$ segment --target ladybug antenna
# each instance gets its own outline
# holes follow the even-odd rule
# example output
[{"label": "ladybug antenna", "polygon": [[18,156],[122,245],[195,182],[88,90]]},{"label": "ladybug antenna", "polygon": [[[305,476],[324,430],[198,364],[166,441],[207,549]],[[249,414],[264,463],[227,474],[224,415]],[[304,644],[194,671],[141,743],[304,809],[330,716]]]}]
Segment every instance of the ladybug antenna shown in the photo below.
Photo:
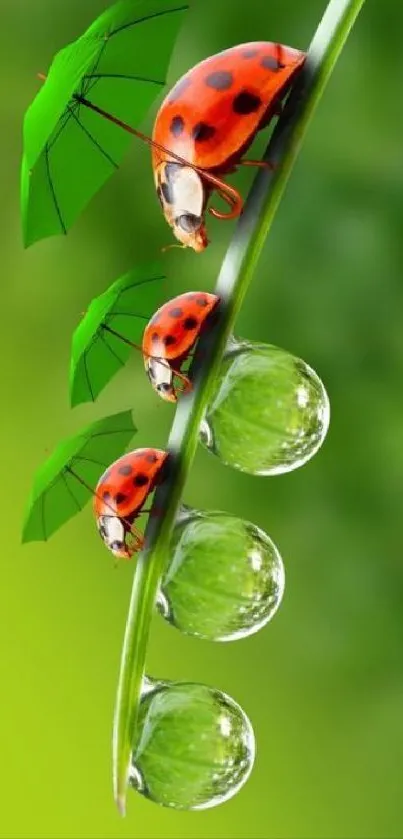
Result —
[{"label": "ladybug antenna", "polygon": [[187,247],[185,244],[173,243],[170,244],[161,248],[161,252],[164,253],[171,249],[176,248],[183,249]]}]

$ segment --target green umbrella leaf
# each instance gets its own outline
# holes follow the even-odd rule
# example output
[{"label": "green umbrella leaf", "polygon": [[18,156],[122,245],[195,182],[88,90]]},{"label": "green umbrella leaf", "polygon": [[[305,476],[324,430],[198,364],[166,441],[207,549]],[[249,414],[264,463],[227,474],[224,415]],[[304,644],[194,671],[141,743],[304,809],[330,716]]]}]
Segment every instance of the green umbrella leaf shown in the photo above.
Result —
[{"label": "green umbrella leaf", "polygon": [[[73,334],[70,373],[70,397],[72,406],[95,399],[112,378],[127,361],[133,349],[123,339],[141,347],[144,328],[161,301],[164,276],[160,262],[149,265],[139,266],[120,278],[111,285],[108,290],[94,299],[84,317]],[[110,332],[111,329],[123,338]]]},{"label": "green umbrella leaf", "polygon": [[61,442],[47,460],[36,472],[23,527],[22,542],[47,540],[53,533],[83,508],[93,494],[93,490],[105,469],[125,452],[137,429],[133,423],[131,411],[125,411],[94,422],[75,435]]},{"label": "green umbrella leaf", "polygon": [[131,139],[131,135],[81,103],[83,98],[134,128],[141,122],[165,84],[172,51],[178,31],[189,5],[181,0],[122,0],[102,14],[81,37],[58,53],[54,59],[44,84],[26,113],[24,123],[24,147],[21,176],[21,198],[24,242],[26,246],[49,235],[66,233],[89,201],[119,165]]}]

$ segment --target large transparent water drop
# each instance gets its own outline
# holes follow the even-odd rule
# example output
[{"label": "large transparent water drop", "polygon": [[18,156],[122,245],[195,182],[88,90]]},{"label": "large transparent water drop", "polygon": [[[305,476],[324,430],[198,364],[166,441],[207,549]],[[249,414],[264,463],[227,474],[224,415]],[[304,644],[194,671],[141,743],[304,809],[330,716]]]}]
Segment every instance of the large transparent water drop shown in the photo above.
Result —
[{"label": "large transparent water drop", "polygon": [[248,473],[259,475],[274,475],[288,472],[303,465],[316,453],[323,442],[329,426],[330,411],[329,402],[324,386],[315,372],[302,360],[277,347],[264,344],[232,340],[225,355],[212,397],[200,430],[200,441],[226,464]]},{"label": "large transparent water drop", "polygon": [[175,526],[171,539],[168,562],[163,574],[158,605],[163,616],[174,626],[185,633],[214,641],[228,641],[244,637],[256,632],[272,618],[282,599],[284,588],[284,567],[276,546],[264,532],[252,524],[225,513],[185,510]]},{"label": "large transparent water drop", "polygon": [[232,797],[246,781],[252,769],[255,750],[254,735],[250,722],[238,704],[223,692],[200,684],[188,683],[160,682],[144,694],[141,702],[137,729],[139,733],[133,745],[131,776],[131,784],[142,794],[155,802],[167,807],[192,810],[213,807]]}]

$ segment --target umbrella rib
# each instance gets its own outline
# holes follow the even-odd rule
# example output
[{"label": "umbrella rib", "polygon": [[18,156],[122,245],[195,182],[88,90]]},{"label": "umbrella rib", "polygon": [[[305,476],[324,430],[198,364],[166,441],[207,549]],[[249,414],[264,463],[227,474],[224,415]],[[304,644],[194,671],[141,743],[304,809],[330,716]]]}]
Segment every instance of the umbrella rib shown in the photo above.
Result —
[{"label": "umbrella rib", "polygon": [[135,432],[135,429],[131,428],[132,429],[120,429],[122,428],[118,429],[96,432],[92,434],[91,435],[91,439],[95,437],[103,436],[107,436],[112,434],[121,433],[131,433],[133,436]]},{"label": "umbrella rib", "polygon": [[166,278],[165,275],[161,275],[163,276],[159,276],[145,279],[131,283],[120,290],[118,297],[119,296],[126,291],[148,283],[156,281],[163,280]]},{"label": "umbrella rib", "polygon": [[117,312],[113,310],[110,314],[110,318],[117,316],[122,317],[135,317],[148,321],[150,317],[150,315],[146,316],[141,314],[129,312]]},{"label": "umbrella rib", "polygon": [[[65,111],[59,121],[59,124],[55,134],[52,138],[48,144],[48,148],[50,152],[51,150],[59,138],[59,137],[66,127],[72,116],[73,115],[69,111]],[[78,107],[75,107],[80,103],[74,103],[74,107],[78,110]]]},{"label": "umbrella rib", "polygon": [[118,167],[118,165],[108,153],[102,147],[98,142],[88,130],[82,123],[77,115],[71,110],[70,106],[67,107],[71,113],[71,117],[73,118],[89,140],[91,141],[98,150],[114,167],[116,170]]},{"label": "umbrella rib", "polygon": [[[73,493],[67,481],[67,479],[64,470],[61,474],[66,487],[68,492],[70,496],[73,500],[76,505],[78,510],[81,512],[82,508]],[[72,475],[73,474],[69,467],[67,467],[68,471],[70,471]]]},{"label": "umbrella rib", "polygon": [[187,4],[176,8],[167,10],[160,11],[155,13],[125,24],[123,24],[119,27],[111,31],[110,36],[111,37],[123,31],[143,22],[176,12],[188,10],[189,6]]},{"label": "umbrella rib", "polygon": [[95,397],[93,392],[90,378],[89,373],[87,367],[87,357],[85,352],[83,360],[85,375],[87,380],[87,384],[89,389],[91,398],[93,402],[95,401]]},{"label": "umbrella rib", "polygon": [[85,462],[91,463],[97,465],[107,468],[109,464],[94,459],[79,455],[76,455],[74,459],[75,460],[79,460]]},{"label": "umbrella rib", "polygon": [[121,359],[118,355],[109,344],[103,334],[103,332],[100,332],[99,336],[101,340],[103,343],[119,363],[123,366],[126,364],[126,361]]},{"label": "umbrella rib", "polygon": [[164,86],[166,82],[145,77],[138,76],[126,74],[112,73],[90,73],[85,78],[90,80],[109,79],[116,79],[131,80],[150,83],[159,85]]},{"label": "umbrella rib", "polygon": [[45,150],[45,155],[47,174],[48,179],[55,208],[64,234],[67,234],[67,230],[65,225],[63,219],[60,208],[57,198],[50,170],[50,165],[48,145],[46,145]]},{"label": "umbrella rib", "polygon": [[[101,61],[107,45],[107,40],[104,40],[101,48],[96,59],[92,68],[91,73],[95,73],[98,68]],[[86,95],[89,89],[90,83],[86,86],[87,76],[83,76],[81,83],[81,89],[80,91],[81,95]]]},{"label": "umbrella rib", "polygon": [[162,280],[166,279],[165,275],[157,277],[149,278],[131,283],[123,288],[119,290],[116,298],[116,302],[118,302],[123,294],[131,290],[139,287],[145,284]]}]

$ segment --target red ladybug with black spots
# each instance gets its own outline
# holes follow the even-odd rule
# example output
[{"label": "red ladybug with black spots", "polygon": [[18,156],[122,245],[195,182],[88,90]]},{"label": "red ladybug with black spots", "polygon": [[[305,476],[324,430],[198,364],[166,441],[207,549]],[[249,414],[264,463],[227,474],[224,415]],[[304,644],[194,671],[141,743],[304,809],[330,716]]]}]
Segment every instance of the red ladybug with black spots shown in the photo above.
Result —
[{"label": "red ladybug with black spots", "polygon": [[252,42],[230,48],[199,63],[179,80],[165,99],[156,117],[152,140],[152,162],[157,193],[166,219],[182,246],[192,248],[197,252],[203,251],[208,243],[205,221],[205,212],[210,195],[215,189],[231,208],[226,214],[210,206],[209,211],[215,217],[228,219],[238,217],[242,210],[243,201],[239,193],[221,178],[243,164],[262,166],[271,164],[243,159],[257,132],[269,124],[273,117],[281,112],[281,101],[304,62],[306,53],[273,42]]},{"label": "red ladybug with black spots", "polygon": [[[202,332],[206,327],[210,316],[217,306],[219,298],[215,295],[204,292],[189,292],[180,295],[164,304],[153,316],[144,331],[142,347],[146,372],[155,391],[164,399],[171,402],[177,402],[178,393],[185,392],[191,389],[190,379],[182,372],[182,367],[192,351]],[[175,385],[175,377],[182,381],[182,386]]]},{"label": "red ladybug with black spots", "polygon": [[167,456],[166,452],[152,448],[140,448],[124,455],[112,464],[101,477],[95,490],[93,506],[99,532],[105,544],[116,558],[130,559],[134,553],[143,547],[143,535],[133,525],[134,520],[142,513],[146,512],[143,508],[145,501],[162,479]]}]

